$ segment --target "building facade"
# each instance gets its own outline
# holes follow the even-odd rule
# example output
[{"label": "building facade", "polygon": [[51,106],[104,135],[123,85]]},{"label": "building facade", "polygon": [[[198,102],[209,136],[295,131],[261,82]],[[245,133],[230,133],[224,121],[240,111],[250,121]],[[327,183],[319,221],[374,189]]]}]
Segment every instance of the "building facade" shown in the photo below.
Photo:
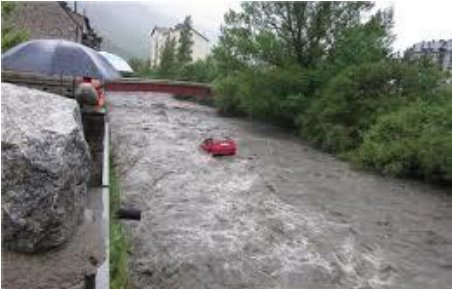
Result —
[{"label": "building facade", "polygon": [[74,11],[64,1],[26,2],[28,1],[21,2],[17,1],[15,9],[9,22],[17,28],[26,30],[30,39],[63,39],[80,43],[97,50],[101,49],[102,38],[97,35],[90,25],[88,18]]},{"label": "building facade", "polygon": [[418,58],[427,56],[437,63],[445,70],[452,70],[452,39],[448,40],[428,41],[419,42],[414,45],[406,51],[405,56],[411,58]]},{"label": "building facade", "polygon": [[[179,24],[172,28],[166,27],[156,27],[151,31],[150,40],[150,63],[151,67],[158,67],[160,60],[160,56],[166,41],[170,37],[176,40],[176,44],[178,42],[182,28],[182,25]],[[192,48],[192,57],[193,61],[202,60],[206,58],[210,52],[210,44],[208,39],[203,35],[196,30],[191,27],[193,45]]]}]

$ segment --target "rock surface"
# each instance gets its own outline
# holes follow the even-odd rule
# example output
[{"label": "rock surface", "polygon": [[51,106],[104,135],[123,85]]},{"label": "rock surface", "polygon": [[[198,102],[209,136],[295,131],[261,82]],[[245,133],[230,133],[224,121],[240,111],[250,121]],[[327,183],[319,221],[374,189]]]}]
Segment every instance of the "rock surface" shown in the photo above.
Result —
[{"label": "rock surface", "polygon": [[102,264],[105,264],[106,254],[105,241],[108,224],[105,222],[109,219],[105,210],[108,210],[106,200],[104,203],[102,188],[98,188],[88,187],[87,205],[84,214],[83,221],[69,241],[63,245],[40,254],[32,254],[8,251],[2,251],[1,266],[2,273],[1,280],[1,288],[8,289],[85,289],[85,276],[93,274],[97,272],[96,279],[100,279],[96,284],[96,289],[108,289],[108,279],[105,272],[98,267]]},{"label": "rock surface", "polygon": [[64,98],[60,96],[9,84],[2,83],[2,117],[2,179],[2,244],[4,249],[22,252],[37,252],[61,245],[71,237],[81,220],[86,199],[90,162],[89,149],[84,137],[78,105],[74,100]]}]

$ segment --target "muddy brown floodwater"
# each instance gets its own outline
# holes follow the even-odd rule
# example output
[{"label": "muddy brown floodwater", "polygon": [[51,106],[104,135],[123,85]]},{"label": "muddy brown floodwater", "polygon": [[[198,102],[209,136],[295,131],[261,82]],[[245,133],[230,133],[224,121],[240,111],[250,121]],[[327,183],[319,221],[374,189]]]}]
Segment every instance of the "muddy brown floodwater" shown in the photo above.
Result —
[{"label": "muddy brown floodwater", "polygon": [[[299,289],[346,288],[374,288],[443,289],[452,288],[452,194],[445,189],[408,181],[388,179],[350,169],[347,164],[311,148],[294,136],[272,126],[244,120],[220,117],[210,108],[176,100],[160,93],[109,93],[112,146],[118,165],[123,192],[122,201],[125,205],[142,209],[142,222],[124,221],[131,244],[130,265],[132,288],[185,288],[189,289],[216,288],[295,288]],[[202,139],[213,137],[229,136],[238,141],[238,155],[234,157],[213,158],[198,149]]]}]

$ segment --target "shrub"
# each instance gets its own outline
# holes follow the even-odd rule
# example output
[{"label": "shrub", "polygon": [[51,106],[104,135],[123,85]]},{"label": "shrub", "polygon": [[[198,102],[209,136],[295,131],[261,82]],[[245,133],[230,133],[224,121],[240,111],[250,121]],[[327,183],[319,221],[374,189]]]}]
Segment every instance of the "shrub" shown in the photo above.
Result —
[{"label": "shrub", "polygon": [[8,22],[16,8],[16,3],[9,1],[5,1],[1,3],[2,22],[1,33],[1,49],[2,53],[11,48],[29,39],[29,32],[15,27]]},{"label": "shrub", "polygon": [[212,59],[208,58],[204,60],[198,60],[192,63],[182,64],[174,63],[167,67],[159,67],[151,69],[148,61],[134,58],[128,61],[134,70],[133,77],[155,78],[154,79],[162,78],[174,80],[191,81],[195,82],[208,83],[212,82],[217,77],[217,67]]},{"label": "shrub", "polygon": [[238,95],[239,93],[239,78],[236,76],[228,76],[214,82],[214,92],[215,104],[218,108],[219,112],[225,115],[242,115],[243,111],[240,106],[240,103]]},{"label": "shrub", "polygon": [[342,153],[356,148],[362,141],[363,134],[374,123],[378,116],[393,110],[416,99],[432,99],[439,82],[441,73],[434,67],[415,65],[393,61],[389,62],[370,63],[349,67],[330,80],[320,92],[307,111],[298,117],[298,123],[302,135],[307,139],[318,145],[324,150]]},{"label": "shrub", "polygon": [[304,74],[299,70],[295,68],[284,69],[278,68],[270,68],[266,70],[255,70],[249,72],[242,76],[241,102],[246,113],[253,118],[264,119],[278,124],[284,126],[294,126],[294,118],[301,109],[303,104],[305,87],[307,86],[307,80]]},{"label": "shrub", "polygon": [[232,77],[228,77],[216,83],[217,103],[221,110],[230,109],[232,105],[237,110],[253,118],[268,120],[284,126],[295,126],[294,120],[296,115],[303,109],[304,105],[305,96],[304,92],[308,82],[306,75],[296,68],[286,68],[284,69],[272,67],[273,68],[241,71]]},{"label": "shrub", "polygon": [[353,157],[354,162],[360,166],[370,168],[388,175],[421,178],[426,180],[452,183],[452,94],[449,93],[449,98],[443,102],[439,102],[435,104],[429,104],[424,101],[419,101],[386,115],[381,116],[365,135],[363,143]]},{"label": "shrub", "polygon": [[212,82],[215,78],[217,74],[216,67],[211,58],[207,58],[206,60],[198,60],[192,63],[186,64],[181,67],[178,72],[177,79],[179,80],[199,82],[204,83],[208,83]]}]

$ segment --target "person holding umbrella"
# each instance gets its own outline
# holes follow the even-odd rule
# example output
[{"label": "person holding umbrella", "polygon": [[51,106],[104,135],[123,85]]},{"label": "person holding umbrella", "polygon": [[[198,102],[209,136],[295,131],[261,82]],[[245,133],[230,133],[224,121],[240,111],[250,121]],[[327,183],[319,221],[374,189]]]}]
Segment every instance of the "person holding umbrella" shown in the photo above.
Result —
[{"label": "person holding umbrella", "polygon": [[105,95],[102,84],[99,80],[88,77],[83,77],[81,82],[77,86],[75,93],[75,97],[80,107],[83,112],[103,112],[105,104]]},{"label": "person holding umbrella", "polygon": [[25,42],[14,47],[2,54],[2,69],[7,70],[21,72],[31,72],[48,75],[71,76],[81,80],[77,81],[77,87],[74,95],[80,105],[83,112],[104,112],[105,96],[103,89],[103,83],[119,78],[120,74],[107,60],[96,51],[79,43],[58,39],[39,39]]},{"label": "person holding umbrella", "polygon": [[14,47],[2,54],[2,69],[20,72],[31,72],[49,75],[53,75],[81,77],[87,77],[100,80],[104,82],[113,80],[120,77],[118,71],[102,56],[96,51],[79,43],[58,39],[39,39],[25,42]]},{"label": "person holding umbrella", "polygon": [[71,76],[78,79],[74,97],[78,102],[81,108],[81,114],[85,137],[89,145],[93,159],[101,160],[93,163],[91,183],[97,185],[102,183],[102,159],[95,156],[102,152],[102,142],[105,130],[105,95],[102,87],[105,82],[120,78],[118,71],[103,57],[96,51],[79,43],[58,39],[39,39],[25,42],[14,47],[2,54],[2,70],[7,70],[15,72],[28,72],[47,75],[56,75],[60,76],[62,86],[62,76]]}]

